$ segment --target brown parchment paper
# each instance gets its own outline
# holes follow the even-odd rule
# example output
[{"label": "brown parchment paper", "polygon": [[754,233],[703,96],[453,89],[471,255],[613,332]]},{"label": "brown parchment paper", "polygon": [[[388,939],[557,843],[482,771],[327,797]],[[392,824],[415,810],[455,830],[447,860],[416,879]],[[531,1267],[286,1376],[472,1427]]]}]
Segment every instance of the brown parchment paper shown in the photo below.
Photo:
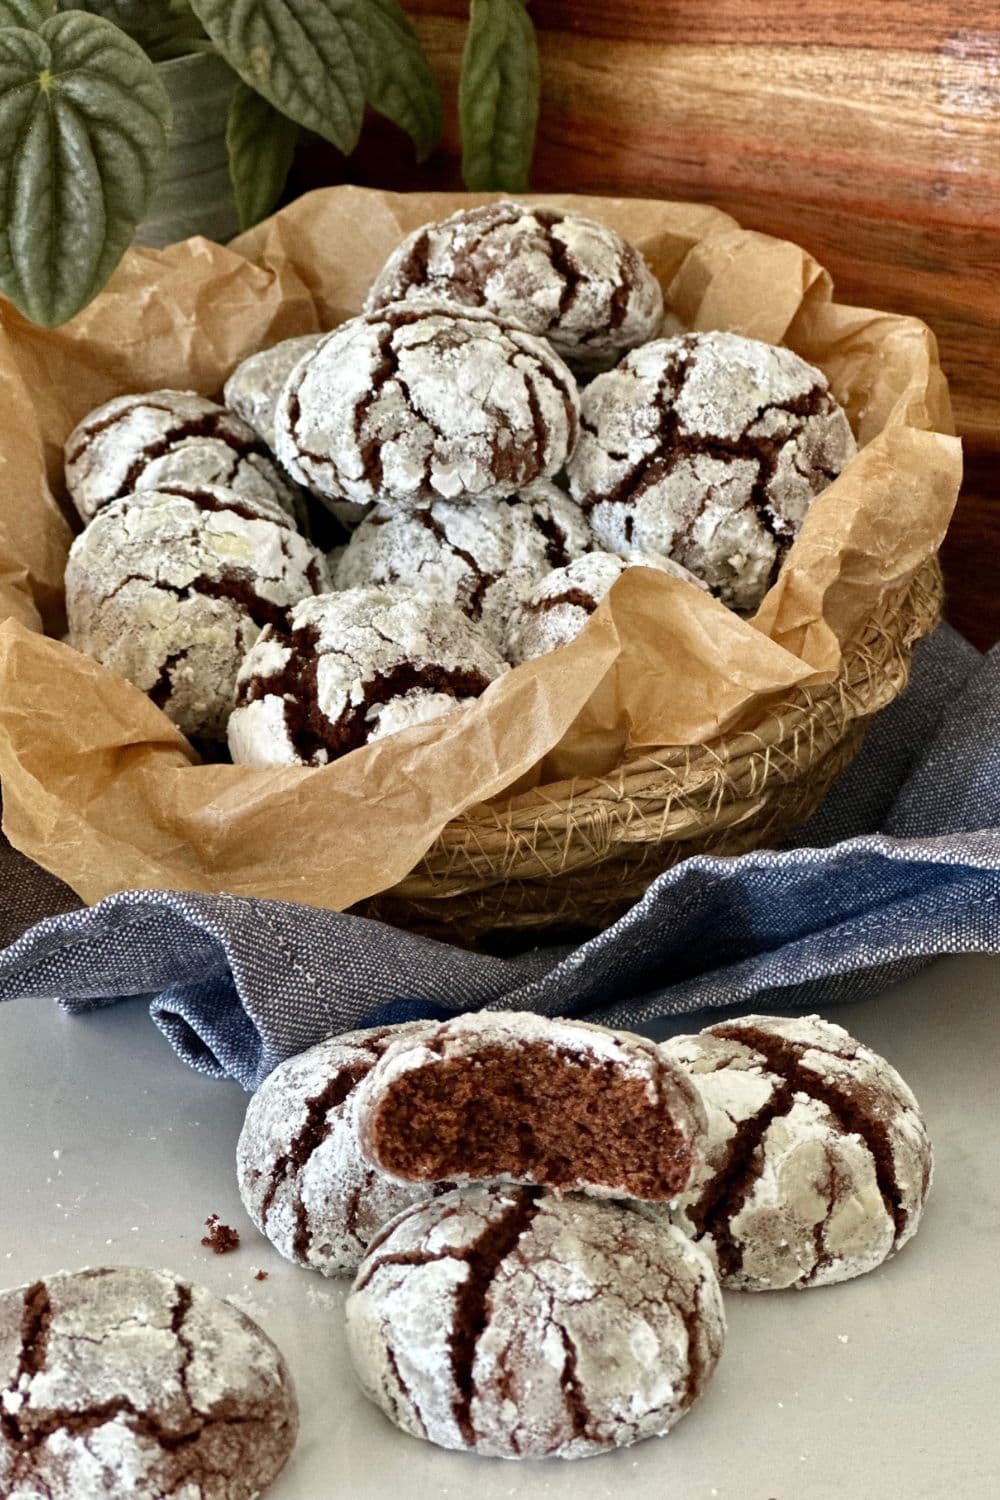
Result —
[{"label": "brown parchment paper", "polygon": [[901,588],[940,545],[958,492],[961,462],[933,335],[917,320],[837,305],[828,274],[797,246],[743,230],[728,216],[705,205],[605,198],[545,197],[607,221],[641,247],[663,284],[672,313],[693,329],[727,328],[788,345],[825,370],[863,446],[856,460],[816,502],[779,578],[753,621],[744,621],[691,586],[642,569],[624,575],[577,641],[502,678],[470,710],[389,738],[319,770],[202,765],[183,737],[142,693],[63,643],[62,574],[72,534],[61,478],[62,443],[83,414],[115,394],[171,385],[217,395],[232,366],[250,352],[286,336],[332,326],[355,313],[385,257],[410,229],[480,198],[438,194],[397,195],[344,186],[307,196],[226,248],[196,238],[165,251],[131,250],[106,291],[68,327],[38,330],[0,303],[0,760],[5,830],[13,844],[69,883],[86,901],[129,887],[230,891],[343,908],[391,886],[413,868],[449,820],[477,803],[575,776],[603,775],[633,748],[697,744],[735,726],[750,727],[790,688],[832,680],[846,644],[888,594]]}]

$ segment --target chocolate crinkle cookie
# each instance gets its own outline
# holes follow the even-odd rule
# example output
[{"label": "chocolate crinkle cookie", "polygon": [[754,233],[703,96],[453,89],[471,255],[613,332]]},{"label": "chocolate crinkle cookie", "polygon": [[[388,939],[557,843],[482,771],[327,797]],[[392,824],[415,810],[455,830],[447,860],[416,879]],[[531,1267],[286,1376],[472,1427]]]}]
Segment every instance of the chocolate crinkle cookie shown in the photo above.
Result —
[{"label": "chocolate crinkle cookie", "polygon": [[847,418],[831,393],[825,376],[791,351],[730,333],[712,332],[654,341],[626,356],[616,369],[599,377],[582,393],[581,438],[567,465],[572,493],[588,514],[594,534],[606,549],[624,554],[635,548],[669,555],[703,579],[723,602],[740,613],[753,613],[771,586],[814,498],[838,475],[857,449]]},{"label": "chocolate crinkle cookie", "polygon": [[223,407],[190,391],[162,390],[118,397],[90,413],[72,432],[65,447],[65,477],[70,496],[83,521],[88,521],[103,507],[138,490],[165,489],[177,484],[193,486],[220,485],[250,499],[276,502],[297,522],[302,518],[302,499],[277,465],[266,444],[248,424]]},{"label": "chocolate crinkle cookie", "polygon": [[292,370],[306,354],[312,351],[323,337],[323,333],[313,333],[284,340],[247,357],[233,370],[224,387],[223,395],[226,406],[253,429],[269,448],[274,448],[274,415],[280,393]]},{"label": "chocolate crinkle cookie", "polygon": [[336,568],[335,583],[340,589],[370,584],[400,584],[454,604],[472,619],[481,621],[494,640],[501,644],[509,611],[549,569],[560,566],[586,552],[591,543],[591,531],[579,507],[552,483],[540,480],[524,491],[498,501],[466,500],[439,500],[427,505],[399,510],[378,506],[354,533]]},{"label": "chocolate crinkle cookie", "polygon": [[348,1343],[355,1371],[366,1393],[406,1432],[448,1448],[505,1458],[585,1457],[666,1433],[703,1393],[722,1351],[726,1327],[717,1279],[706,1256],[678,1230],[655,1225],[623,1204],[529,1189],[477,1186],[460,1189],[406,1211],[387,1226],[368,1252],[346,1304]]},{"label": "chocolate crinkle cookie", "polygon": [[105,506],[72,545],[66,572],[66,596],[70,644],[143,689],[186,734],[213,739],[224,738],[238,667],[264,625],[285,620],[288,605],[329,587],[325,558],[297,532],[273,501],[264,504],[215,486],[164,492],[146,491]]},{"label": "chocolate crinkle cookie", "polygon": [[635,551],[623,557],[605,552],[590,552],[545,575],[523,599],[518,600],[506,614],[504,652],[507,660],[516,665],[549,652],[574,640],[622,573],[632,568],[644,567],[669,575],[704,590],[707,586],[681,565],[660,555]]},{"label": "chocolate crinkle cookie", "polygon": [[578,393],[571,373],[546,342],[483,311],[448,304],[397,304],[350,320],[328,336],[297,365],[282,392],[275,419],[277,454],[293,477],[330,501],[414,503],[464,496],[501,498],[561,469],[577,438]]},{"label": "chocolate crinkle cookie", "polygon": [[435,1022],[416,1022],[348,1033],[322,1043],[280,1065],[259,1088],[250,1101],[237,1152],[237,1175],[242,1198],[250,1218],[284,1257],[329,1276],[354,1273],[376,1232],[400,1211],[435,1191],[434,1187],[401,1184],[386,1178],[361,1157],[355,1108],[356,1088],[393,1041],[435,1030]]},{"label": "chocolate crinkle cookie", "polygon": [[840,1028],[815,1016],[793,1019],[752,1015],[664,1043],[665,1055],[688,1072],[701,1094],[710,1121],[705,1160],[677,1205],[676,1222],[711,1252],[725,1286],[750,1291],[818,1286],[843,1281],[875,1269],[915,1234],[932,1177],[932,1151],[916,1099],[889,1063]]},{"label": "chocolate crinkle cookie", "polygon": [[[223,392],[227,407],[251,427],[271,451],[275,445],[274,420],[276,407],[284,385],[299,361],[316,347],[324,335],[316,333],[288,339],[248,357],[230,375]],[[345,528],[352,529],[367,514],[368,506],[348,501],[333,501],[326,507]],[[302,492],[296,487],[296,517],[303,530],[310,534],[308,507]]]},{"label": "chocolate crinkle cookie", "polygon": [[322,765],[373,740],[447,714],[478,697],[507,667],[485,633],[453,606],[399,589],[350,589],[303,602],[289,612],[287,624],[268,627],[239,670],[235,708],[229,720],[229,744],[234,762],[253,765]]},{"label": "chocolate crinkle cookie", "polygon": [[356,1105],[362,1152],[380,1171],[404,1181],[450,1180],[459,1183],[496,1178],[605,1196],[668,1201],[685,1187],[699,1161],[705,1118],[697,1092],[685,1074],[645,1038],[577,1021],[547,1018],[531,1013],[482,1011],[444,1022],[433,1032],[404,1037],[389,1047],[358,1088]]},{"label": "chocolate crinkle cookie", "polygon": [[489,310],[499,317],[546,338],[570,366],[584,372],[611,368],[623,352],[653,338],[664,311],[660,286],[640,252],[607,225],[575,213],[505,201],[461,211],[442,222],[425,225],[407,237],[389,259],[370,291],[365,309],[374,310],[393,302],[436,297]]},{"label": "chocolate crinkle cookie", "polygon": [[59,1275],[0,1295],[0,1493],[8,1500],[252,1500],[275,1479],[293,1448],[299,1425],[292,1381],[280,1352],[262,1330],[234,1306],[187,1282],[143,1268],[106,1268]]}]

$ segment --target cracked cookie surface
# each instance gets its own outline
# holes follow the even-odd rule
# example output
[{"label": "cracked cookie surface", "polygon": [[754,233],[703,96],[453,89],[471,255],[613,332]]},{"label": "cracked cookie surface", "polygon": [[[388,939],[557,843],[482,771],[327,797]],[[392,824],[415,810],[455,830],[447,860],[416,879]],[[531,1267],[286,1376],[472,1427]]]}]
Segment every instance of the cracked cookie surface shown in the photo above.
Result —
[{"label": "cracked cookie surface", "polygon": [[392,1041],[435,1029],[435,1022],[416,1022],[343,1034],[288,1060],[272,1072],[251,1099],[237,1149],[237,1174],[242,1201],[256,1226],[286,1258],[330,1276],[354,1273],[376,1232],[401,1210],[428,1197],[436,1188],[395,1183],[371,1167],[360,1152],[355,1107],[355,1089]]},{"label": "cracked cookie surface", "polygon": [[356,1103],[361,1150],[382,1172],[405,1181],[451,1180],[457,1183],[500,1179],[612,1197],[669,1200],[685,1187],[699,1161],[705,1122],[700,1099],[683,1070],[668,1062],[654,1043],[637,1035],[567,1019],[553,1019],[526,1012],[481,1011],[443,1022],[432,1033],[403,1037],[389,1047],[359,1086]]},{"label": "cracked cookie surface", "polygon": [[192,391],[162,390],[118,397],[91,412],[72,432],[65,445],[65,479],[70,496],[83,521],[88,521],[103,507],[134,492],[182,485],[220,485],[248,498],[276,502],[298,523],[303,516],[303,500],[281,471],[268,448],[252,427],[232,412]]},{"label": "cracked cookie surface", "polygon": [[234,1306],[189,1283],[144,1268],[104,1268],[54,1276],[0,1296],[0,1492],[10,1500],[247,1500],[271,1483],[289,1458],[298,1430],[297,1406],[291,1379],[280,1352],[258,1326]]},{"label": "cracked cookie surface", "polygon": [[466,496],[500,498],[558,472],[576,441],[579,403],[574,377],[546,342],[480,310],[449,305],[401,303],[354,318],[330,334],[298,365],[283,389],[275,419],[277,455],[293,477],[327,499],[400,504]]},{"label": "cracked cookie surface", "polygon": [[655,1223],[623,1204],[521,1188],[480,1185],[456,1190],[405,1211],[381,1232],[362,1264],[346,1306],[348,1342],[354,1368],[367,1394],[406,1432],[443,1446],[503,1458],[584,1457],[666,1433],[702,1393],[720,1356],[726,1330],[718,1283],[707,1257],[678,1230]]},{"label": "cracked cookie surface", "polygon": [[224,739],[239,664],[265,624],[284,620],[287,608],[306,595],[321,593],[329,584],[325,558],[303,538],[272,502],[257,502],[216,486],[143,492],[105,506],[72,545],[65,575],[70,644],[141,688],[186,734]]},{"label": "cracked cookie surface", "polygon": [[274,415],[281,389],[297,363],[320,342],[324,335],[319,332],[287,339],[248,356],[231,373],[224,387],[223,395],[226,406],[253,429],[269,448],[274,447]]},{"label": "cracked cookie surface", "polygon": [[633,567],[646,567],[680,579],[704,590],[708,587],[681,565],[662,555],[634,551],[624,556],[597,551],[579,557],[543,576],[525,596],[515,601],[506,614],[503,641],[505,657],[514,665],[547,653],[575,639],[622,573]]},{"label": "cracked cookie surface", "polygon": [[794,1019],[752,1015],[663,1043],[665,1055],[686,1069],[702,1096],[709,1122],[705,1161],[678,1202],[675,1221],[711,1252],[724,1286],[751,1291],[817,1286],[844,1281],[873,1269],[905,1245],[917,1230],[932,1176],[932,1150],[916,1099],[895,1068],[840,1027],[814,1016]]},{"label": "cracked cookie surface", "polygon": [[[285,340],[250,356],[234,369],[226,383],[223,394],[226,406],[251,428],[271,451],[275,445],[274,419],[276,407],[285,383],[300,359],[315,347],[325,335],[314,333]],[[344,527],[351,529],[363,519],[369,507],[348,501],[332,501],[327,507]],[[295,517],[300,527],[309,535],[308,510],[301,492],[296,497]]]},{"label": "cracked cookie surface", "polygon": [[353,589],[303,601],[288,613],[287,624],[269,626],[246,657],[237,677],[236,706],[229,720],[229,745],[235,763],[254,765],[322,765],[371,741],[449,713],[478,697],[507,667],[486,634],[452,605],[389,587]]},{"label": "cracked cookie surface", "polygon": [[733,334],[713,332],[654,341],[628,355],[616,369],[595,379],[582,395],[580,440],[567,465],[572,493],[586,511],[596,537],[608,550],[624,554],[635,548],[669,555],[705,581],[722,601],[740,613],[753,613],[773,582],[814,498],[838,475],[857,449],[846,415],[831,394],[825,376],[789,350]]},{"label": "cracked cookie surface", "polygon": [[607,225],[571,212],[505,201],[460,211],[444,221],[425,225],[410,234],[390,257],[369,293],[365,310],[372,311],[398,300],[444,298],[467,306],[482,307],[545,338],[572,367],[586,372],[610,368],[624,352],[655,336],[663,312],[662,291],[641,253]]},{"label": "cracked cookie surface", "polygon": [[506,620],[512,608],[550,568],[559,567],[586,552],[592,540],[589,526],[579,507],[555,485],[540,480],[526,490],[498,501],[438,500],[427,506],[399,509],[378,506],[358,528],[338,562],[335,577],[337,588],[398,583],[455,605],[472,619],[479,621],[502,647]]}]

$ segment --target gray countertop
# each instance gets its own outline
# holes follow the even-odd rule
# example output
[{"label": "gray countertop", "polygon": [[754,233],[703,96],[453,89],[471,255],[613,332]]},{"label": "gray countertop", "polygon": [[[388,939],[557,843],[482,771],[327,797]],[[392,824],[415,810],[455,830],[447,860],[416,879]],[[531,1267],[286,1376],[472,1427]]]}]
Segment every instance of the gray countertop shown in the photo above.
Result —
[{"label": "gray countertop", "polygon": [[[586,1462],[518,1465],[445,1453],[399,1434],[354,1387],[343,1346],[342,1307],[346,1286],[289,1266],[257,1235],[240,1206],[232,1163],[246,1098],[236,1086],[205,1080],[179,1063],[138,1001],[72,1020],[47,1001],[0,1006],[0,1286],[15,1286],[59,1269],[142,1262],[201,1282],[247,1309],[280,1344],[296,1378],[302,1410],[300,1445],[270,1500],[466,1498],[474,1486],[477,1500],[523,1495],[598,1500],[623,1494],[644,1500],[994,1500],[1000,1492],[1000,1274],[1000,1188],[997,1171],[1000,960],[966,957],[944,960],[875,1001],[839,1010],[832,1016],[895,1063],[920,1098],[937,1152],[936,1180],[921,1232],[894,1263],[859,1281],[811,1292],[728,1297],[729,1340],[717,1377],[703,1401],[668,1438]],[[218,1258],[199,1245],[211,1213],[240,1230],[242,1247]]]}]

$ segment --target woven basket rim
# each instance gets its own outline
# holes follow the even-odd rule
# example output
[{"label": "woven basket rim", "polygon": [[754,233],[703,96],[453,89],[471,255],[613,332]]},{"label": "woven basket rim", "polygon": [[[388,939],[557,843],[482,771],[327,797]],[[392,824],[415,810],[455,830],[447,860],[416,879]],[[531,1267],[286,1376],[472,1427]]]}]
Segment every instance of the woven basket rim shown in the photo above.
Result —
[{"label": "woven basket rim", "polygon": [[[543,786],[513,799],[513,805],[501,802],[481,804],[452,820],[443,831],[438,843],[468,827],[519,821],[521,802],[525,819],[545,815],[546,810],[563,809],[595,798],[622,796],[627,783],[679,769],[689,770],[693,760],[708,756],[718,766],[729,765],[779,743],[809,721],[822,707],[839,701],[848,719],[865,716],[885,705],[884,685],[878,668],[882,666],[872,648],[880,644],[910,649],[939,619],[942,588],[940,568],[935,558],[925,566],[905,588],[883,604],[852,643],[844,648],[840,670],[830,683],[795,690],[771,704],[757,728],[728,732],[696,745],[663,747],[634,754],[605,775]],[[850,694],[850,704],[844,704],[845,691]],[[533,796],[537,807],[527,801]]]},{"label": "woven basket rim", "polygon": [[783,797],[788,801],[791,825],[808,815],[859,745],[866,722],[905,687],[913,643],[929,632],[940,617],[943,589],[939,564],[933,558],[872,616],[844,651],[838,675],[828,684],[797,689],[773,703],[755,729],[739,729],[692,747],[672,747],[631,757],[605,776],[542,787],[504,803],[482,804],[449,823],[415,870],[384,896],[392,900],[429,902],[445,917],[449,901],[515,882],[547,882],[574,871],[583,874],[616,859],[640,859],[643,846],[721,839],[738,843],[757,825],[780,827]]}]

